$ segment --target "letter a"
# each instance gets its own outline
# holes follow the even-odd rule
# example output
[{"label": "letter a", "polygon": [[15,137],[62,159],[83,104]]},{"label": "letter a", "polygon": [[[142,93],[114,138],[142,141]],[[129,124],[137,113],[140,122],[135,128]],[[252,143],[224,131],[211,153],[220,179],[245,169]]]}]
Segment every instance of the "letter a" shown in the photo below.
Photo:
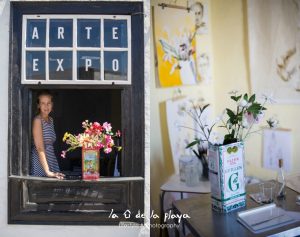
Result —
[{"label": "letter a", "polygon": [[37,27],[35,27],[33,28],[32,39],[39,39],[39,37]]}]

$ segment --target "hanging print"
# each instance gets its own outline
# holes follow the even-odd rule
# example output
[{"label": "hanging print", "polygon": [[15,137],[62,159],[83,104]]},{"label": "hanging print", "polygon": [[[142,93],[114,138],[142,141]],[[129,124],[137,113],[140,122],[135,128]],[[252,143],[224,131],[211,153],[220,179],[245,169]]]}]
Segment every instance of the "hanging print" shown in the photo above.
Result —
[{"label": "hanging print", "polygon": [[[207,19],[207,15],[203,13],[206,9],[204,9],[203,5],[199,3],[201,7],[197,11],[197,15],[195,11],[188,11],[184,9],[178,9],[167,7],[154,6],[154,27],[155,31],[154,34],[155,40],[158,75],[161,87],[165,87],[185,85],[192,85],[198,83],[202,79],[200,75],[200,70],[198,70],[196,59],[197,58],[196,51],[196,34],[205,34],[207,31],[207,24],[204,19]],[[195,18],[196,14],[198,17]]]}]

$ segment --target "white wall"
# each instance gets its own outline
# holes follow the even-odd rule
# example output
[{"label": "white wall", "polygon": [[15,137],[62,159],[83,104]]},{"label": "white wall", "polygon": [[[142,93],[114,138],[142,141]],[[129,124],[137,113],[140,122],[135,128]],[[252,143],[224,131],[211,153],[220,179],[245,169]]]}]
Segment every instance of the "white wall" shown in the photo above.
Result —
[{"label": "white wall", "polygon": [[[7,208],[8,204],[7,195],[8,192],[7,187],[7,157],[8,115],[8,78],[9,50],[9,14],[10,10],[9,5],[9,1],[2,0],[0,3],[0,73],[0,93],[1,97],[0,102],[0,132],[1,136],[0,143],[0,152],[1,156],[0,161],[0,237],[15,237],[19,236],[26,237],[40,236],[47,237],[65,237],[70,236],[74,237],[91,236],[123,236],[133,237],[136,236],[149,236],[149,229],[145,227],[130,227],[108,226],[56,226],[52,225],[48,226],[40,225],[7,225]],[[146,84],[145,92],[146,96],[145,101],[146,126],[145,149],[146,165],[145,176],[145,214],[149,213],[149,159],[150,155],[149,152],[150,148],[149,135],[149,76],[150,69],[149,56],[150,47],[149,30],[150,15],[149,10],[149,0],[144,0],[145,6],[145,27],[145,50],[145,86]]]}]

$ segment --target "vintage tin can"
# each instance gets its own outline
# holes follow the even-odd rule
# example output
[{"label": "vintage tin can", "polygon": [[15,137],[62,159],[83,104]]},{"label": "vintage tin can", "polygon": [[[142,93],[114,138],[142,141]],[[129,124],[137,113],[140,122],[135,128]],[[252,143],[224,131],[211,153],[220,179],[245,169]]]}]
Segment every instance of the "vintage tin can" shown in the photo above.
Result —
[{"label": "vintage tin can", "polygon": [[243,142],[239,142],[226,145],[215,145],[209,144],[208,152],[209,168],[209,177],[211,185],[212,208],[217,211],[222,212],[229,212],[238,208],[245,206],[246,202],[245,184],[244,161],[244,146]]},{"label": "vintage tin can", "polygon": [[95,180],[99,179],[100,174],[99,165],[99,149],[87,148],[83,148],[82,151],[82,176],[83,180]]}]

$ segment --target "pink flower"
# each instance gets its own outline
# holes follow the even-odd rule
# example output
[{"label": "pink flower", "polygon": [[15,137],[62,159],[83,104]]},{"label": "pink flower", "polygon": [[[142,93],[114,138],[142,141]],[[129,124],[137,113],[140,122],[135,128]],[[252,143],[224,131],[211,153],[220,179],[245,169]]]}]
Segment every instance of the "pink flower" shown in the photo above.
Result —
[{"label": "pink flower", "polygon": [[110,132],[112,128],[110,123],[105,122],[104,124],[103,122],[103,128],[107,131],[105,132]]},{"label": "pink flower", "polygon": [[100,142],[98,142],[96,146],[98,149],[101,149],[105,146]]},{"label": "pink flower", "polygon": [[112,148],[105,148],[104,151],[106,154],[110,153],[112,150]]},{"label": "pink flower", "polygon": [[264,115],[264,114],[261,110],[257,116],[255,116],[251,113],[249,112],[245,112],[244,115],[248,124],[250,125],[252,124],[256,124],[260,123]]},{"label": "pink flower", "polygon": [[62,158],[66,158],[66,151],[62,151],[61,156]]},{"label": "pink flower", "polygon": [[118,130],[116,133],[117,138],[118,137],[121,137],[121,132]]}]

